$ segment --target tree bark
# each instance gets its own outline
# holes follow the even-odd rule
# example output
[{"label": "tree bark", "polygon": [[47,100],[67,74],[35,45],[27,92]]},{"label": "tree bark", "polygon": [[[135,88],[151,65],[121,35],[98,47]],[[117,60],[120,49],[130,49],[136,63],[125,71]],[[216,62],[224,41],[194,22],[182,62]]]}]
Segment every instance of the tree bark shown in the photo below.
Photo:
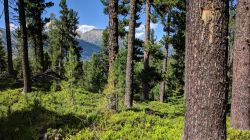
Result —
[{"label": "tree bark", "polygon": [[228,23],[229,19],[228,8],[228,0],[191,0],[187,1],[186,30],[186,53],[185,98],[186,106],[184,131],[183,140],[226,140],[226,107],[228,90],[227,77],[227,68],[228,46]]},{"label": "tree bark", "polygon": [[20,24],[21,36],[21,40],[22,56],[23,54],[22,61],[23,77],[24,83],[24,87],[23,92],[26,93],[31,92],[31,77],[29,64],[28,55],[28,48],[27,35],[26,20],[25,11],[25,7],[24,0],[18,0],[19,19]]},{"label": "tree bark", "polygon": [[134,45],[135,39],[135,35],[136,17],[135,19],[136,13],[136,0],[130,0],[130,18],[129,25],[128,42],[127,60],[126,73],[126,81],[125,98],[124,103],[125,107],[132,107],[133,103],[133,57]]},{"label": "tree bark", "polygon": [[[149,98],[149,86],[148,82],[149,82],[146,77],[147,77],[147,73],[149,68],[149,56],[150,54],[148,49],[146,48],[144,48],[144,73],[142,79],[142,100],[148,100]],[[150,0],[146,0],[145,10],[146,14],[145,32],[145,37],[144,42],[145,46],[149,45],[150,39]]]},{"label": "tree bark", "polygon": [[[168,52],[170,40],[165,40],[164,45],[164,57],[163,62],[162,73],[165,74],[166,74],[167,69],[168,57]],[[163,80],[162,82],[161,80],[160,87],[160,102],[162,102],[163,104],[165,97],[165,80]],[[171,25],[170,21],[171,23],[171,18],[168,14],[167,21],[167,26],[166,24],[167,31],[167,35],[169,39],[170,37],[170,33]]]},{"label": "tree bark", "polygon": [[118,0],[109,0],[109,70],[110,70],[117,56],[118,52]]},{"label": "tree bark", "polygon": [[249,12],[250,5],[250,1],[248,0],[239,0],[238,2],[236,16],[236,33],[235,38],[233,68],[233,80],[232,95],[231,118],[231,127],[242,130],[250,130],[250,37],[250,10]]},{"label": "tree bark", "polygon": [[7,47],[7,51],[8,71],[9,75],[15,76],[14,75],[13,61],[12,58],[12,51],[11,36],[10,28],[9,13],[9,7],[8,0],[4,0],[4,11],[5,17],[6,33]]},{"label": "tree bark", "polygon": [[[165,44],[164,49],[164,57],[163,62],[162,73],[165,74],[167,69],[168,57],[168,45],[170,44]],[[165,97],[165,80],[163,80],[162,82],[161,80],[160,87],[160,102],[162,102],[163,104]]]}]

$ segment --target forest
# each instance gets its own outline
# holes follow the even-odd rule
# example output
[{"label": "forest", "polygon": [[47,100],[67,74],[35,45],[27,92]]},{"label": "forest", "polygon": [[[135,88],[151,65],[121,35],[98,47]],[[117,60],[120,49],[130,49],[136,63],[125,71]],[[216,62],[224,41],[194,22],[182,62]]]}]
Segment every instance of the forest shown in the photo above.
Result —
[{"label": "forest", "polygon": [[[98,0],[102,7],[102,11],[107,17],[107,24],[105,29],[95,29],[84,34],[79,32],[81,15],[76,8],[72,8],[68,5],[77,1],[67,0],[0,0],[0,17],[4,22],[4,27],[0,29],[0,140],[250,140],[250,9],[250,0]],[[152,26],[157,23],[164,27],[160,32],[164,35],[159,39],[158,32]],[[55,7],[60,8],[58,13],[46,13],[49,9]],[[137,36],[137,29],[143,27],[144,34],[141,38]],[[84,0],[81,4],[87,5],[93,0]],[[99,45],[96,40],[97,33],[101,37]],[[81,39],[83,35],[94,44]],[[17,27],[13,29],[13,20],[17,21]]]}]

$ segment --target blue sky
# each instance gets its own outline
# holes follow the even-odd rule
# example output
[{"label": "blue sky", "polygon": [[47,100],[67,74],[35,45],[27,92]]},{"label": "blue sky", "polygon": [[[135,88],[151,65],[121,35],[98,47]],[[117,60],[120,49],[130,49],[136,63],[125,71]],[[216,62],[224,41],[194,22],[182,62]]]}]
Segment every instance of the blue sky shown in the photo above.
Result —
[{"label": "blue sky", "polygon": [[[79,21],[79,25],[80,29],[85,30],[89,28],[90,29],[94,28],[103,29],[108,26],[108,16],[103,13],[103,8],[104,8],[100,0],[68,0],[67,3],[69,8],[71,8],[78,12],[80,18]],[[59,10],[60,10],[59,6],[60,0],[53,0],[54,4],[54,6],[46,10],[45,14],[43,15],[49,17],[50,13],[55,13],[58,17],[59,15]],[[143,24],[137,30],[137,37],[142,38],[143,38],[144,35],[144,10],[142,10],[140,22],[142,22]],[[163,35],[162,28],[163,27],[159,24],[153,24],[152,26],[156,31],[156,35],[159,40]],[[3,15],[0,20],[0,27],[4,28],[4,15]],[[2,0],[0,0],[0,17],[3,10],[3,7]],[[16,22],[13,23],[17,24]]]}]

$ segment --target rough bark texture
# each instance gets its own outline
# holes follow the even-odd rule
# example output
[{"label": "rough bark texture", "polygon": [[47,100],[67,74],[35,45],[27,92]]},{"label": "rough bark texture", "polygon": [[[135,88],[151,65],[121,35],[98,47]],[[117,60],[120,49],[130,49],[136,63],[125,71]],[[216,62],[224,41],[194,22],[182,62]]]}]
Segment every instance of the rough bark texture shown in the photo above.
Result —
[{"label": "rough bark texture", "polygon": [[239,0],[238,3],[237,7],[236,24],[235,47],[234,51],[233,70],[233,87],[232,92],[233,96],[232,96],[231,119],[231,127],[235,128],[236,129],[246,130],[250,130],[250,9],[249,11],[250,5],[250,1],[248,0]]},{"label": "rough bark texture", "polygon": [[186,53],[185,98],[186,105],[185,122],[183,140],[226,140],[226,107],[228,86],[227,81],[227,70],[228,28],[228,22],[229,18],[228,9],[228,0],[188,0],[187,3],[186,38]]},{"label": "rough bark texture", "polygon": [[[164,48],[164,57],[163,62],[162,73],[165,74],[167,69],[168,55],[168,44],[166,44]],[[161,80],[160,87],[160,102],[162,102],[163,104],[165,97],[165,80],[163,80],[162,82]]]},{"label": "rough bark texture", "polygon": [[7,50],[8,66],[8,72],[10,75],[14,75],[13,61],[12,58],[12,51],[11,36],[10,28],[9,15],[9,9],[8,0],[4,0],[4,11],[5,17],[6,33],[7,46]]},{"label": "rough bark texture", "polygon": [[23,54],[22,61],[23,77],[24,83],[24,87],[23,92],[26,93],[31,92],[31,77],[29,65],[28,56],[28,51],[27,34],[26,21],[24,4],[24,0],[18,0],[19,18],[21,34],[21,42],[22,56]]},{"label": "rough bark texture", "polygon": [[126,75],[126,81],[125,98],[124,103],[125,107],[132,107],[133,103],[133,52],[134,48],[135,34],[136,18],[135,20],[136,12],[136,0],[130,0],[130,18],[129,25],[128,42],[128,49],[127,58]]},{"label": "rough bark texture", "polygon": [[[142,79],[142,100],[148,100],[149,98],[149,86],[146,76],[147,78],[147,72],[149,68],[149,49],[148,51],[145,47],[144,52],[144,73]],[[149,44],[150,40],[150,0],[146,0],[146,4],[145,9],[146,16],[145,31],[145,37],[144,42],[146,46]]]},{"label": "rough bark texture", "polygon": [[109,0],[109,69],[111,69],[112,65],[116,58],[118,53],[118,0]]}]

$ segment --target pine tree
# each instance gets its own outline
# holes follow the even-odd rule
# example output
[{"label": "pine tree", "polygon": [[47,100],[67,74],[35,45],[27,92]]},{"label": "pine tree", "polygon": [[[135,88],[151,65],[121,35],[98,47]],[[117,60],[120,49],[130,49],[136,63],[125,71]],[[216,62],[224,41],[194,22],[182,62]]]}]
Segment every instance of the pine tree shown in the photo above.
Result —
[{"label": "pine tree", "polygon": [[49,49],[50,55],[52,62],[52,69],[56,70],[60,76],[64,76],[65,71],[64,67],[67,60],[68,59],[66,59],[70,49],[73,49],[75,54],[73,54],[77,56],[78,65],[78,69],[82,68],[81,67],[79,61],[80,63],[81,57],[81,49],[79,45],[76,37],[78,36],[77,32],[78,24],[78,20],[79,20],[77,12],[76,12],[72,9],[67,8],[66,0],[61,0],[59,7],[60,6],[61,7],[60,14],[61,14],[59,19],[57,20],[53,15],[53,21],[52,19],[53,25],[49,33],[49,44],[51,45]]},{"label": "pine tree", "polygon": [[185,122],[183,139],[187,140],[202,139],[226,140],[226,107],[228,87],[227,80],[227,62],[228,40],[227,38],[228,34],[228,23],[229,19],[228,10],[228,0],[216,0],[212,1],[202,0],[199,1],[195,0],[189,0],[187,4],[186,47],[185,96],[186,109],[185,116]]},{"label": "pine tree", "polygon": [[59,67],[60,53],[59,49],[60,51],[60,38],[59,21],[55,18],[55,14],[51,14],[50,17],[50,24],[48,28],[49,29],[48,36],[48,50],[51,62],[51,66],[50,68],[54,71],[59,73]]},{"label": "pine tree", "polygon": [[[144,69],[142,81],[142,100],[148,100],[149,96],[148,93],[149,95],[149,87],[147,78],[145,78],[147,74],[149,67],[149,58],[150,54],[149,49],[148,51],[146,47],[144,49]],[[146,19],[145,28],[145,37],[144,42],[145,46],[149,45],[150,41],[150,13],[151,5],[150,0],[146,0],[145,3],[146,3],[145,6]]]},{"label": "pine tree", "polygon": [[136,4],[137,0],[130,0],[130,17],[129,26],[128,43],[128,48],[127,59],[126,76],[126,83],[125,96],[124,105],[127,107],[132,107],[133,103],[133,54],[135,41],[135,37],[136,19]]},{"label": "pine tree", "polygon": [[60,14],[61,14],[58,27],[59,27],[59,38],[60,42],[59,40],[60,45],[58,46],[60,46],[59,53],[60,54],[59,57],[59,63],[58,61],[59,75],[61,75],[61,77],[64,73],[64,67],[63,63],[65,56],[67,53],[68,48],[69,48],[67,44],[68,44],[69,34],[67,34],[68,21],[68,18],[69,10],[66,3],[66,0],[61,0],[60,4],[58,5],[61,7]]},{"label": "pine tree", "polygon": [[236,23],[235,46],[234,51],[233,70],[233,74],[232,95],[231,118],[231,126],[236,129],[246,130],[250,130],[250,91],[249,87],[250,81],[249,82],[250,76],[249,74],[250,70],[250,41],[249,37],[250,33],[249,27],[250,23],[249,2],[248,0],[239,0],[238,2],[236,14]]},{"label": "pine tree", "polygon": [[24,0],[18,0],[18,4],[19,18],[21,34],[21,41],[22,55],[22,65],[23,73],[24,87],[23,92],[26,93],[31,92],[31,77],[29,64],[28,55],[28,48],[27,33],[26,20],[25,9],[25,5]]},{"label": "pine tree", "polygon": [[7,60],[8,64],[7,62],[8,66],[8,72],[9,74],[14,76],[13,60],[12,59],[12,51],[11,36],[10,28],[9,13],[9,3],[8,3],[9,1],[8,0],[4,0],[4,7],[5,21],[6,33],[7,49],[7,56],[8,60],[7,58],[8,62]]},{"label": "pine tree", "polygon": [[46,8],[53,6],[53,2],[46,2],[43,0],[28,0],[26,6],[27,4],[26,14],[27,12],[26,16],[28,19],[28,29],[29,37],[33,45],[34,49],[34,59],[35,61],[33,65],[34,65],[35,72],[43,72],[46,70],[44,61],[44,47],[43,49],[44,44],[44,40],[45,40],[43,32],[44,30],[44,26],[47,20],[46,18],[44,19],[43,20],[42,15]]},{"label": "pine tree", "polygon": [[[164,79],[161,83],[160,94],[160,100],[167,100],[168,95],[169,96],[173,96],[173,95],[178,97],[183,95],[184,89],[183,91],[184,85],[184,70],[185,66],[184,62],[185,56],[185,40],[184,32],[185,30],[185,1],[175,1],[157,0],[159,1],[154,1],[154,7],[163,27],[164,27],[165,37],[163,45],[165,41],[165,51],[171,44],[172,51],[170,56],[169,56],[171,60],[169,64],[171,64],[166,67],[166,71],[168,69],[172,72],[165,72],[164,74],[164,66],[162,70]],[[166,62],[167,57],[165,54],[165,57],[163,61],[163,66],[165,61]],[[165,53],[166,55],[166,50]],[[166,89],[168,90],[163,90]]]},{"label": "pine tree", "polygon": [[65,77],[67,78],[65,89],[66,87],[66,91],[67,89],[71,95],[72,99],[73,99],[75,89],[77,85],[77,81],[76,78],[78,62],[78,57],[75,52],[74,48],[71,47],[69,50],[69,52],[67,53],[65,65]]},{"label": "pine tree", "polygon": [[118,0],[109,0],[109,7],[108,5],[109,13],[109,44],[109,69],[111,70],[113,64],[117,56],[119,47],[118,44],[118,13]]},{"label": "pine tree", "polygon": [[[165,81],[166,76],[165,76],[167,72],[168,56],[168,51],[171,39],[170,33],[172,33],[171,30],[171,26],[172,22],[171,19],[172,8],[175,6],[169,2],[160,2],[156,1],[154,4],[156,10],[162,24],[166,33],[166,35],[164,35],[162,42],[163,47],[163,51],[164,55],[162,66],[162,72],[164,79],[161,81],[160,86],[160,102],[164,102],[165,99],[166,101],[166,94],[165,96],[166,90],[165,92],[166,86],[166,79]],[[167,9],[161,7],[169,7],[171,7]]]},{"label": "pine tree", "polygon": [[6,70],[6,60],[5,56],[6,56],[4,49],[4,47],[2,43],[2,36],[0,39],[0,73]]}]

